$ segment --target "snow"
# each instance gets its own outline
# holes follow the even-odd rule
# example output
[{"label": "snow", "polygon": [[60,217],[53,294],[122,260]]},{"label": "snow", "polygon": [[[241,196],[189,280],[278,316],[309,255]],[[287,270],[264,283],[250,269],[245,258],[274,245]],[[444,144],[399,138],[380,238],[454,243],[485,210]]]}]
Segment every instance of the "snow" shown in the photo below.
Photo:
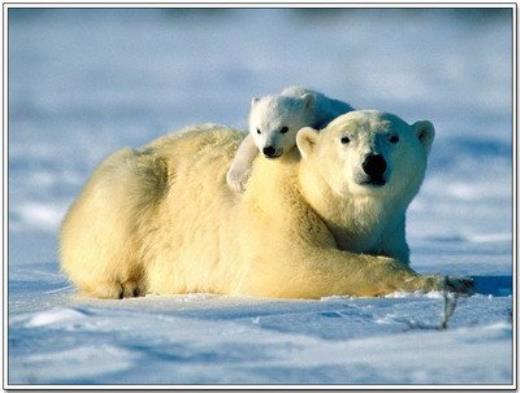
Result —
[{"label": "snow", "polygon": [[[432,10],[223,10],[219,11],[139,10],[9,10],[9,300],[9,346],[8,383],[13,384],[512,384],[512,209],[511,14],[506,11]],[[430,118],[437,130],[427,176],[420,194],[410,207],[407,225],[413,268],[420,272],[473,276],[478,294],[460,300],[447,330],[439,330],[443,305],[440,292],[423,295],[397,293],[377,299],[332,296],[316,301],[239,298],[200,294],[103,301],[79,297],[59,270],[56,250],[59,221],[98,162],[111,152],[124,146],[139,146],[164,133],[198,122],[214,122],[243,128],[250,96],[272,92],[293,84],[304,84],[350,102],[354,107],[384,109],[398,114],[410,122]]]},{"label": "snow", "polygon": [[[73,320],[84,316],[84,313],[71,309],[53,309],[51,310],[34,314],[29,321],[24,325],[27,327],[36,327],[54,324],[54,323],[62,321]],[[52,293],[52,291],[46,293]]]}]

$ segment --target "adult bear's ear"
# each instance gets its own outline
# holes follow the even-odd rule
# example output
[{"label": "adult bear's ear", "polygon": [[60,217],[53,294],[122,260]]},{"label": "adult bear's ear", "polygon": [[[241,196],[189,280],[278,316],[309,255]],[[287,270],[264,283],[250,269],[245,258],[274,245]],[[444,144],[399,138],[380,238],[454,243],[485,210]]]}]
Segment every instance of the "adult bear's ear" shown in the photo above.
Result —
[{"label": "adult bear's ear", "polygon": [[430,121],[422,120],[423,121],[418,121],[411,126],[415,131],[418,138],[425,148],[427,154],[430,152],[431,146],[433,142],[435,134],[435,130],[433,125]]},{"label": "adult bear's ear", "polygon": [[296,137],[296,143],[301,155],[305,159],[307,159],[313,151],[319,135],[318,131],[310,127],[306,127],[299,130]]},{"label": "adult bear's ear", "polygon": [[306,94],[305,94],[301,97],[304,105],[304,108],[307,110],[312,110],[314,107],[315,102],[315,98],[313,94],[308,93]]},{"label": "adult bear's ear", "polygon": [[260,101],[260,98],[258,97],[253,97],[251,100],[251,107],[253,106]]}]

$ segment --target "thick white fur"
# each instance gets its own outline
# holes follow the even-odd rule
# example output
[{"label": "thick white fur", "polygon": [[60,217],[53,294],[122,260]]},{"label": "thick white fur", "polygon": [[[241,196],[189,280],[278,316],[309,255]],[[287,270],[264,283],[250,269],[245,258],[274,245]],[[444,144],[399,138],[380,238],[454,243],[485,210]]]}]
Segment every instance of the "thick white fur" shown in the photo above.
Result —
[{"label": "thick white fur", "polygon": [[[142,293],[169,294],[206,292],[245,296],[311,298],[333,295],[382,295],[397,290],[407,291],[440,289],[444,283],[438,276],[420,276],[408,267],[408,251],[404,236],[405,211],[423,179],[427,156],[433,137],[433,128],[429,122],[420,122],[410,126],[396,116],[370,111],[357,111],[339,117],[320,133],[308,128],[298,134],[298,148],[275,161],[260,156],[255,160],[247,191],[239,196],[228,189],[225,178],[227,168],[243,136],[239,132],[219,127],[193,127],[191,131],[161,138],[139,150],[124,149],[113,154],[98,167],[66,216],[60,232],[61,267],[84,294],[98,297],[114,298]],[[357,185],[354,180],[363,152],[371,148],[379,149],[389,161],[391,173],[385,186],[378,188]],[[391,133],[398,134],[401,139],[397,146],[386,146],[385,138]],[[352,146],[345,146],[339,139],[346,134],[352,135]]]},{"label": "thick white fur", "polygon": [[[278,157],[292,149],[296,142],[296,134],[299,129],[308,126],[320,129],[324,127],[331,121],[338,116],[354,109],[350,105],[341,101],[327,97],[321,93],[303,87],[294,86],[285,88],[280,94],[252,98],[248,119],[249,133],[240,146],[227,174],[227,181],[230,188],[237,192],[243,192],[250,174],[252,162],[258,154],[265,147],[270,146],[274,148]],[[284,133],[279,132],[283,127],[287,127],[288,131]]]}]

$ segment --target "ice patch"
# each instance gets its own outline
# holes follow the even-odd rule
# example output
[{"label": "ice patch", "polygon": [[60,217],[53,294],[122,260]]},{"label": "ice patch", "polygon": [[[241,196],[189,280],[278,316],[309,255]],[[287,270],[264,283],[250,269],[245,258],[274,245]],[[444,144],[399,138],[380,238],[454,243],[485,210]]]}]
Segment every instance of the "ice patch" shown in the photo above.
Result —
[{"label": "ice patch", "polygon": [[444,191],[454,197],[468,201],[475,200],[481,198],[482,194],[478,192],[479,190],[474,185],[470,184],[457,182],[458,183],[453,183],[444,188]]},{"label": "ice patch", "polygon": [[502,331],[509,332],[512,330],[512,326],[511,322],[510,322],[503,320],[501,321],[497,321],[497,322],[486,325],[483,326],[483,329],[490,331]]},{"label": "ice patch", "polygon": [[388,298],[418,298],[439,299],[443,299],[443,293],[440,291],[431,291],[426,293],[420,292],[407,292],[397,291],[392,293],[385,296],[383,297]]},{"label": "ice patch", "polygon": [[144,299],[142,298],[129,298],[123,300],[132,301],[144,301],[142,300],[150,301],[154,300],[165,301],[174,300],[175,302],[186,303],[193,303],[200,302],[213,299],[218,298],[218,295],[207,293],[188,293],[190,294],[174,295],[168,295],[170,296],[150,294],[146,295]]},{"label": "ice patch", "polygon": [[177,300],[183,302],[197,302],[201,301],[208,300],[215,297],[215,295],[206,293],[191,293],[193,294],[189,294],[178,297]]},{"label": "ice patch", "polygon": [[34,202],[19,202],[12,207],[13,217],[19,228],[28,227],[32,229],[40,229],[48,231],[55,231],[58,227],[67,209],[67,205],[62,203],[57,204]]},{"label": "ice patch", "polygon": [[325,302],[334,302],[340,300],[349,300],[353,298],[353,297],[346,295],[345,296],[333,295],[334,296],[329,296],[320,298],[320,301]]},{"label": "ice patch", "polygon": [[37,313],[26,323],[25,327],[37,327],[49,325],[59,322],[74,320],[86,317],[86,314],[80,311],[72,309],[55,308],[51,310],[43,312]]},{"label": "ice patch", "polygon": [[379,318],[375,318],[374,321],[377,325],[378,324],[392,325],[396,323],[396,315],[392,314],[388,314],[384,316]]}]

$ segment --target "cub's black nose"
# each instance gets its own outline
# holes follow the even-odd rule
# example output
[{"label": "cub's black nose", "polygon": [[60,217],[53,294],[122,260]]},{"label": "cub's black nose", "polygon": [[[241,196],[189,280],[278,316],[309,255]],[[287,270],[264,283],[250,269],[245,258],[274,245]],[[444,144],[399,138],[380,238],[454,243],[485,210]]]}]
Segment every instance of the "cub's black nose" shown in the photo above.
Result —
[{"label": "cub's black nose", "polygon": [[366,157],[364,163],[363,161],[362,167],[365,173],[372,178],[382,178],[383,175],[387,168],[386,162],[382,155],[375,155],[371,154]]},{"label": "cub's black nose", "polygon": [[267,146],[263,148],[263,154],[269,157],[271,157],[275,155],[276,151],[274,147],[272,146]]}]

